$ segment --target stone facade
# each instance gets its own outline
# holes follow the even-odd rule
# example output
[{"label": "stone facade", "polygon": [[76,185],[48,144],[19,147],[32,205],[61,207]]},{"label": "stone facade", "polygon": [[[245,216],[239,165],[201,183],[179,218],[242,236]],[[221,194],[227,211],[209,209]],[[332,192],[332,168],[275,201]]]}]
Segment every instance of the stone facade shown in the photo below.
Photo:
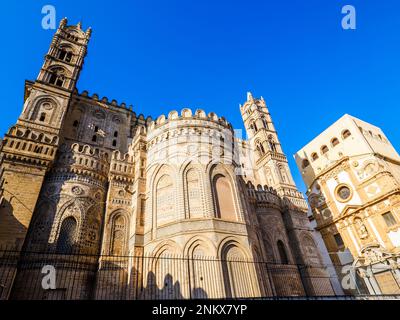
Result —
[{"label": "stone facade", "polygon": [[399,269],[400,255],[400,157],[380,128],[346,114],[298,152],[295,158],[308,189],[307,194],[318,229],[335,264],[339,265],[354,265],[356,286],[353,290],[375,294],[400,294],[400,273]]},{"label": "stone facade", "polygon": [[[22,254],[29,258],[29,252],[52,252],[65,263],[57,266],[64,269],[66,277],[78,268],[68,268],[68,253],[77,252],[90,258],[78,269],[81,274],[78,291],[63,284],[63,297],[76,298],[88,297],[89,288],[97,281],[94,298],[115,298],[119,293],[115,291],[106,296],[102,295],[104,286],[113,287],[118,281],[132,288],[144,286],[145,279],[151,272],[154,276],[152,284],[160,288],[164,286],[160,263],[167,269],[172,260],[161,258],[182,257],[198,261],[188,269],[184,264],[171,277],[174,282],[180,281],[182,297],[194,297],[185,289],[187,282],[198,283],[207,297],[250,297],[278,295],[328,295],[333,293],[307,219],[307,204],[295,185],[265,101],[253,98],[250,92],[240,109],[249,139],[238,139],[231,125],[222,117],[199,110],[172,111],[155,119],[138,115],[130,107],[84,91],[79,94],[75,87],[83,63],[91,31],[83,31],[80,24],[70,27],[64,18],[54,37],[37,80],[26,84],[23,112],[17,122],[6,135],[2,143],[1,160],[2,202],[0,210],[0,244],[22,246]],[[23,282],[27,275],[38,279],[40,268],[18,269],[14,284],[6,284],[12,298],[25,298],[29,293]],[[211,277],[203,279],[201,259],[209,257],[215,262]],[[158,262],[136,267],[128,257],[156,257]],[[141,273],[143,283],[131,283],[130,272]],[[118,268],[127,270],[126,275],[117,279],[111,275]],[[263,263],[267,262],[274,266],[267,277]],[[44,294],[37,283],[35,289],[39,298]],[[229,268],[224,265],[224,261],[230,262]],[[252,262],[243,266],[240,261]]]}]

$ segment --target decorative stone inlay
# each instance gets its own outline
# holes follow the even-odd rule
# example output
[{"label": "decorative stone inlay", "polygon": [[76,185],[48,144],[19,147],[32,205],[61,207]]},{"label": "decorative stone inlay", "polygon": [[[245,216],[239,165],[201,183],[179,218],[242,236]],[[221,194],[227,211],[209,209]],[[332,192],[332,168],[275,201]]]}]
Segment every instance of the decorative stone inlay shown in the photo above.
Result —
[{"label": "decorative stone inlay", "polygon": [[78,186],[73,186],[71,190],[74,195],[81,195],[83,194],[83,190],[82,188]]}]

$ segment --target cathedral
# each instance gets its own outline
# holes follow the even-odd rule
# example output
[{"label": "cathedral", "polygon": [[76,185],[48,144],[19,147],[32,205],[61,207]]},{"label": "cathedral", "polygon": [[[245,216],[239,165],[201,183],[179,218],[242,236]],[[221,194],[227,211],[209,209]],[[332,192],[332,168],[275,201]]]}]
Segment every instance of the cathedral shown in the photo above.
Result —
[{"label": "cathedral", "polygon": [[[86,91],[78,92],[76,86],[87,52],[91,29],[83,30],[81,24],[70,25],[64,17],[55,33],[36,81],[26,81],[23,109],[15,125],[10,128],[1,143],[0,167],[0,279],[2,287],[0,299],[124,299],[233,298],[334,295],[333,289],[307,217],[308,206],[295,184],[266,103],[248,93],[240,109],[248,139],[241,139],[226,119],[212,112],[184,109],[179,112],[174,110],[155,119],[136,113],[133,108]],[[55,283],[50,289],[43,285],[44,266],[53,266],[56,272]],[[6,253],[5,248],[14,248],[7,253],[11,263],[1,263]]]}]

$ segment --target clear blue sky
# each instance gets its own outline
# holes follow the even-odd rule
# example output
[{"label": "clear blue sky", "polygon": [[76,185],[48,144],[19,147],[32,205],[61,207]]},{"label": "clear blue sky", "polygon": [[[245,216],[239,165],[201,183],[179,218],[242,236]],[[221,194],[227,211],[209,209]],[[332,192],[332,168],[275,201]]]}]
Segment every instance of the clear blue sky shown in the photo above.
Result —
[{"label": "clear blue sky", "polygon": [[[252,91],[254,96],[263,96],[267,102],[296,181],[302,191],[304,186],[292,155],[346,112],[381,127],[397,149],[400,150],[399,122],[400,116],[400,0],[350,0],[346,1],[328,0],[192,1],[177,0],[159,1],[43,1],[1,1],[2,48],[0,55],[0,99],[1,103],[0,134],[4,133],[15,122],[22,108],[24,80],[36,78],[54,31],[41,29],[42,5],[51,4],[57,8],[57,24],[64,15],[74,24],[81,20],[84,28],[91,26],[93,31],[88,53],[78,86],[79,91],[83,90],[133,105],[136,112],[155,117],[183,107],[200,108],[225,116],[236,128],[243,128],[238,105],[245,100],[247,91]],[[347,4],[354,5],[357,11],[357,30],[343,30],[341,26],[341,7]]]}]

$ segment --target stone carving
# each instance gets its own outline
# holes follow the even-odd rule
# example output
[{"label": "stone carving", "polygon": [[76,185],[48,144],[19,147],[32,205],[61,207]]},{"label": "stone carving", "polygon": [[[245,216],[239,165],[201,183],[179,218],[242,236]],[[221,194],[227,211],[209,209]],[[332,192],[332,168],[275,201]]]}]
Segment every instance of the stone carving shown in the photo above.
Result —
[{"label": "stone carving", "polygon": [[369,247],[362,252],[362,254],[364,258],[364,264],[367,265],[379,262],[383,260],[383,253],[379,250],[377,248]]},{"label": "stone carving", "polygon": [[369,237],[369,234],[367,229],[361,218],[355,218],[354,221],[356,229],[358,234],[361,239],[365,239]]},{"label": "stone carving", "polygon": [[100,110],[95,110],[93,113],[93,115],[96,119],[103,120],[107,117],[106,116],[104,112]]},{"label": "stone carving", "polygon": [[[49,54],[45,57],[48,70],[42,70],[39,76],[40,86],[27,84],[31,96],[24,107],[33,102],[33,98],[47,91],[56,107],[42,106],[48,113],[40,116],[47,121],[32,119],[28,124],[26,117],[11,129],[1,153],[0,175],[10,174],[10,167],[20,172],[21,181],[6,181],[16,190],[21,187],[29,208],[36,208],[37,195],[32,192],[51,193],[55,208],[46,208],[46,219],[31,228],[47,246],[57,246],[60,238],[59,250],[76,249],[83,254],[94,252],[85,266],[75,266],[81,279],[96,279],[109,271],[88,275],[88,270],[97,270],[107,265],[107,257],[97,255],[100,248],[108,254],[124,256],[134,251],[160,256],[190,251],[193,237],[203,237],[206,243],[201,250],[192,250],[199,255],[208,255],[221,259],[249,259],[252,263],[251,245],[260,245],[259,253],[277,252],[277,240],[283,239],[287,255],[294,264],[316,254],[316,248],[311,245],[302,250],[301,243],[289,245],[288,230],[310,232],[306,217],[307,206],[303,197],[294,184],[268,109],[263,99],[256,99],[250,94],[240,109],[246,129],[253,122],[253,130],[248,132],[254,139],[238,140],[230,123],[213,112],[198,110],[194,113],[186,108],[180,113],[172,110],[167,117],[161,116],[154,121],[110,99],[78,92],[75,87],[82,65],[90,32],[74,32],[64,19]],[[221,284],[232,283],[243,289],[250,284],[252,289],[237,293],[242,296],[258,296],[264,285],[269,292],[272,286],[252,272],[242,267],[225,265],[223,277]],[[59,64],[59,58],[52,55],[60,49],[58,39],[68,43],[76,54],[67,66],[68,74],[48,86],[46,72]],[[256,244],[256,233],[267,231],[274,241]],[[235,171],[245,164],[250,169],[246,178],[235,175]],[[254,140],[260,141],[265,154],[260,158],[255,151]],[[56,94],[55,84],[72,94]],[[14,202],[16,212],[27,212],[18,203]],[[209,281],[220,281],[218,272],[214,272]],[[81,280],[79,284],[82,288],[81,292],[91,292]],[[32,183],[32,187],[23,181],[24,173]],[[299,275],[291,282],[301,287]],[[113,287],[116,277],[110,277],[109,289]],[[222,292],[212,291],[207,292],[211,298]],[[161,248],[163,242],[174,243],[168,248]],[[190,278],[175,279],[185,285]],[[123,209],[124,213],[113,217],[113,213]],[[22,218],[29,222],[31,211]],[[326,200],[320,195],[318,205]],[[187,270],[182,266],[181,275]],[[59,140],[64,144],[58,148]]]},{"label": "stone carving", "polygon": [[71,190],[74,195],[81,195],[83,194],[83,190],[82,188],[78,186],[73,186]]}]

